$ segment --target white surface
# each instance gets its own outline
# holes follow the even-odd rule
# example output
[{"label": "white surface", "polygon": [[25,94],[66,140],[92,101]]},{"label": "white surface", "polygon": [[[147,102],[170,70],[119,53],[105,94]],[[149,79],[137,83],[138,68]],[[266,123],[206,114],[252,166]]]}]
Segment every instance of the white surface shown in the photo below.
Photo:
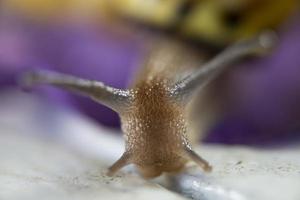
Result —
[{"label": "white surface", "polygon": [[[209,160],[214,167],[214,171],[208,175],[199,174],[199,170],[194,167],[190,169],[189,173],[176,177],[181,187],[181,192],[185,193],[184,189],[188,189],[192,190],[193,195],[199,197],[203,200],[213,200],[217,199],[228,200],[288,200],[300,200],[300,148],[288,149],[267,150],[259,149],[254,149],[238,146],[233,147],[223,146],[206,146],[199,149],[199,153]],[[194,175],[191,178],[190,174]]]},{"label": "white surface", "polygon": [[151,200],[158,197],[165,199],[183,199],[175,195],[160,187],[143,180],[138,177],[129,174],[125,176],[112,178],[105,176],[105,170],[107,165],[99,161],[88,159],[52,142],[47,142],[37,139],[21,137],[12,134],[8,135],[2,134],[0,138],[0,158],[1,162],[0,167],[0,200],[28,199],[32,200],[36,199],[67,200],[81,199],[85,200],[100,199],[147,199]]}]

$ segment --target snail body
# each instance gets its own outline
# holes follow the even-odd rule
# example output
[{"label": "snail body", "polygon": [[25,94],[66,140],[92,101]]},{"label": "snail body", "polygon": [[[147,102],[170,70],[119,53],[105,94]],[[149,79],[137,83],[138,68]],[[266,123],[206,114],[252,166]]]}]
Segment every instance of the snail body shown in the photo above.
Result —
[{"label": "snail body", "polygon": [[[159,40],[154,42],[155,46],[150,48],[150,52],[143,67],[141,68],[137,78],[130,90],[131,94],[131,104],[125,112],[120,114],[122,129],[125,136],[126,144],[126,150],[125,157],[129,157],[130,162],[136,165],[143,177],[150,178],[158,176],[165,172],[175,173],[182,170],[189,159],[187,154],[192,149],[187,137],[189,128],[188,123],[188,112],[184,103],[175,100],[171,91],[172,86],[186,74],[191,71],[196,69],[201,61],[197,53],[183,45],[172,41],[164,40]],[[203,160],[203,166],[206,171],[212,170],[207,162]]]},{"label": "snail body", "polygon": [[193,151],[186,135],[189,130],[187,113],[186,110],[188,104],[202,87],[206,85],[234,62],[242,57],[255,54],[260,54],[271,48],[274,42],[274,35],[270,33],[265,33],[249,40],[239,42],[229,47],[223,52],[208,62],[199,67],[200,63],[194,62],[197,58],[197,54],[187,54],[184,49],[175,44],[163,42],[155,47],[153,52],[139,74],[135,82],[130,89],[124,90],[111,87],[97,81],[87,80],[59,73],[44,71],[36,71],[30,72],[25,75],[23,80],[26,85],[39,84],[50,84],[62,88],[87,96],[112,109],[118,113],[120,117],[126,145],[125,151],[119,160],[112,165],[108,171],[108,175],[112,176],[120,169],[129,164],[134,164],[138,169],[141,175],[146,178],[153,178],[165,173],[177,173],[184,169],[186,163],[190,160],[194,161],[205,171],[209,171],[213,168],[206,161]]}]

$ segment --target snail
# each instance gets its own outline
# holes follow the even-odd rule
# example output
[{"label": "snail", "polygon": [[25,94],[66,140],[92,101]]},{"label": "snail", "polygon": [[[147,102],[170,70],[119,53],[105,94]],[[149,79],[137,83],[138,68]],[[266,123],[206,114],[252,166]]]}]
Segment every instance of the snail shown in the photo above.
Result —
[{"label": "snail", "polygon": [[163,173],[177,173],[181,171],[185,168],[187,162],[191,160],[200,166],[204,171],[209,172],[212,168],[210,164],[193,150],[187,138],[188,125],[186,117],[186,108],[188,104],[200,90],[236,61],[246,56],[259,55],[266,53],[272,48],[274,44],[275,36],[273,32],[265,32],[250,39],[238,42],[230,46],[211,60],[204,64],[184,62],[197,56],[192,54],[187,55],[184,49],[174,43],[168,42],[160,42],[156,47],[144,66],[138,76],[136,81],[130,89],[120,89],[108,86],[101,82],[92,80],[87,80],[64,74],[54,72],[39,70],[27,72],[23,77],[23,83],[29,86],[37,84],[48,84],[74,92],[89,97],[98,102],[110,108],[118,113],[120,117],[126,143],[125,151],[119,160],[116,161],[108,170],[108,175],[112,176],[123,167],[129,164],[134,164],[143,178],[153,178],[159,176]]}]

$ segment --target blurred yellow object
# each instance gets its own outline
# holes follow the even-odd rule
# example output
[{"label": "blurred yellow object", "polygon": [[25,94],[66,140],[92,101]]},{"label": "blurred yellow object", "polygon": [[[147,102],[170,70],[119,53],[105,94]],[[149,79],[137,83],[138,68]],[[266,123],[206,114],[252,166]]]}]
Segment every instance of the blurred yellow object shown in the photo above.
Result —
[{"label": "blurred yellow object", "polygon": [[180,7],[184,2],[186,0],[129,0],[112,0],[110,3],[112,8],[122,15],[131,18],[142,21],[142,22],[151,24],[162,27],[167,27],[175,22],[177,17],[177,12]]},{"label": "blurred yellow object", "polygon": [[59,0],[61,1],[53,0],[7,0],[3,2],[4,4],[5,9],[11,9],[11,10],[19,12],[27,16],[41,18],[48,17],[62,13],[65,8],[66,8],[68,4],[68,0]]},{"label": "blurred yellow object", "polygon": [[267,28],[275,28],[285,20],[294,10],[299,9],[299,0],[263,0],[258,3],[256,7],[253,8],[247,12],[243,13],[243,18],[239,26],[234,32],[234,36],[239,38],[242,37],[242,38],[247,37],[251,37],[251,35],[255,34],[261,30]]},{"label": "blurred yellow object", "polygon": [[184,36],[194,38],[203,38],[206,40],[218,42],[224,41],[228,36],[228,29],[225,25],[221,20],[223,13],[223,9],[220,5],[212,1],[204,1],[200,4],[196,4],[190,12],[186,16],[182,21],[182,23],[180,26],[180,31]]},{"label": "blurred yellow object", "polygon": [[[265,29],[275,28],[285,20],[299,5],[299,0],[163,0],[113,0],[112,8],[122,15],[142,22],[154,26],[166,28],[175,28],[178,33],[186,37],[203,40],[217,44],[224,44],[243,38],[250,36]],[[184,13],[181,13],[182,9],[189,4],[189,8]],[[236,22],[231,22],[231,16],[236,17]]]},{"label": "blurred yellow object", "polygon": [[45,20],[55,18],[67,17],[69,16],[74,17],[91,16],[96,17],[102,14],[107,10],[106,5],[106,1],[102,0],[44,0],[5,0],[2,5],[2,9],[6,9],[13,12],[17,12],[22,14],[23,16],[33,18],[31,19]]},{"label": "blurred yellow object", "polygon": [[[275,28],[283,22],[295,9],[299,7],[299,0],[83,0],[6,0],[3,7],[10,8],[10,10],[20,12],[28,16],[40,19],[46,19],[56,17],[64,17],[68,16],[77,17],[88,16],[96,19],[100,16],[119,16],[134,20],[143,23],[143,24],[173,31],[184,37],[200,40],[219,45],[227,44],[235,40],[248,37],[264,29]],[[103,18],[106,20],[110,18]]]}]

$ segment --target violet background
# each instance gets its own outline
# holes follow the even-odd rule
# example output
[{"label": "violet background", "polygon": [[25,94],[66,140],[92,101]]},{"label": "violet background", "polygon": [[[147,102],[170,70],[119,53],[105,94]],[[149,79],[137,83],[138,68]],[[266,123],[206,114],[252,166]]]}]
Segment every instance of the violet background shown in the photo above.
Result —
[{"label": "violet background", "polygon": [[[100,80],[105,83],[117,87],[124,88],[132,78],[143,54],[139,44],[139,39],[132,37],[123,37],[109,30],[100,24],[70,23],[61,22],[57,23],[36,23],[14,16],[0,17],[0,92],[12,88],[18,87],[16,80],[21,73],[31,68],[44,68],[71,74],[86,78]],[[260,144],[285,140],[292,141],[299,138],[300,130],[300,15],[296,14],[283,25],[279,30],[280,43],[272,55],[260,59],[256,59],[237,67],[228,74],[224,88],[226,96],[224,100],[225,113],[221,120],[215,125],[204,140],[208,142],[213,142],[233,144]],[[77,109],[106,126],[119,127],[119,120],[116,114],[107,108],[82,97],[73,95],[51,87],[39,87],[35,89],[45,100],[64,108]]]}]

